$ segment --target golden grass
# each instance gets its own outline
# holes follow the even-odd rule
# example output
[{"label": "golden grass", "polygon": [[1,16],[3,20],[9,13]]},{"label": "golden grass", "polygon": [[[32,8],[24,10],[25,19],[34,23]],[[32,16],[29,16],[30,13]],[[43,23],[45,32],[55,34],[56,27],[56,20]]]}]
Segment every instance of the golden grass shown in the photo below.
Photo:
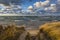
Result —
[{"label": "golden grass", "polygon": [[44,36],[47,38],[49,37],[49,39],[47,40],[60,40],[60,22],[50,22],[52,23],[47,23],[39,27],[40,31],[40,36],[42,32],[43,35]]}]

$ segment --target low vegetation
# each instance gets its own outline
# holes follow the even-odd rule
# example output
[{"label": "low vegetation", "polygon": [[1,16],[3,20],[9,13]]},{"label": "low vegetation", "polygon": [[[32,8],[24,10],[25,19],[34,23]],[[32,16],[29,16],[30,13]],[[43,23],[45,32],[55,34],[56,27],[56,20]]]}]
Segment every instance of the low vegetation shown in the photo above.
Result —
[{"label": "low vegetation", "polygon": [[[35,34],[36,33],[35,30],[30,33],[30,31],[26,34],[28,35],[24,35],[26,36],[25,39],[26,40],[36,40],[34,39],[39,40],[60,40],[60,22],[52,22],[50,23],[45,23],[45,24],[40,26],[38,31],[36,35],[37,36],[32,36],[31,33]],[[17,27],[16,25],[12,24],[13,25],[8,25],[6,26],[0,25],[0,40],[18,40],[21,34],[25,33],[25,30],[27,32],[24,27]],[[36,29],[36,31],[37,31],[37,30]]]},{"label": "low vegetation", "polygon": [[20,35],[25,31],[24,27],[19,27],[21,28],[16,27],[16,25],[7,25],[7,26],[4,30],[3,27],[4,26],[0,25],[0,40],[17,40]]},{"label": "low vegetation", "polygon": [[39,36],[37,37],[41,40],[60,40],[60,22],[50,22],[52,23],[47,23],[41,26],[40,27],[40,32],[38,34]]}]

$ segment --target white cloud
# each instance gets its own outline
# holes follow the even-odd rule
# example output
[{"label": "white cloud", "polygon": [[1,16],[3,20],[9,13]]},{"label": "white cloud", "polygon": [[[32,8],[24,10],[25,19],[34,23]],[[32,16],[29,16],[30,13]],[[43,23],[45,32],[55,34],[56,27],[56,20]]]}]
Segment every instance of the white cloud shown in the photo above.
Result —
[{"label": "white cloud", "polygon": [[32,12],[33,10],[33,6],[29,6],[28,9],[29,12]]},{"label": "white cloud", "polygon": [[51,7],[56,7],[56,4],[50,4]]},{"label": "white cloud", "polygon": [[0,6],[4,6],[4,4],[0,4]]},{"label": "white cloud", "polygon": [[34,2],[34,6],[38,8],[42,5],[41,4],[40,2],[36,2],[35,4]]},{"label": "white cloud", "polygon": [[47,6],[49,5],[49,1],[43,1],[45,2],[41,2],[41,6],[44,6],[42,7]]},{"label": "white cloud", "polygon": [[50,6],[44,9],[45,11],[50,12],[56,12],[57,11],[56,4],[50,4]]},{"label": "white cloud", "polygon": [[34,8],[31,6],[29,6],[28,9],[31,10]]},{"label": "white cloud", "polygon": [[[42,1],[34,3],[34,8],[31,6],[28,7],[28,9],[31,13],[33,10],[36,12],[38,10],[41,11],[38,9],[41,9],[45,11],[48,12],[56,12],[60,11],[60,3],[59,5],[60,1],[60,0],[58,0],[58,5],[57,3],[55,4],[56,3],[52,4],[50,2],[54,0],[48,0],[41,2]],[[37,9],[35,10],[33,9]],[[42,8],[43,8],[44,9],[42,9]]]},{"label": "white cloud", "polygon": [[52,4],[51,3],[50,8],[52,12],[56,12],[57,11],[56,4]]},{"label": "white cloud", "polygon": [[41,2],[42,1],[34,3],[34,6],[37,8],[42,7],[49,6],[50,2],[51,1],[45,0],[47,1]]},{"label": "white cloud", "polygon": [[0,10],[4,10],[5,8],[4,4],[0,4]]},{"label": "white cloud", "polygon": [[50,9],[46,8],[43,10],[47,11]]}]

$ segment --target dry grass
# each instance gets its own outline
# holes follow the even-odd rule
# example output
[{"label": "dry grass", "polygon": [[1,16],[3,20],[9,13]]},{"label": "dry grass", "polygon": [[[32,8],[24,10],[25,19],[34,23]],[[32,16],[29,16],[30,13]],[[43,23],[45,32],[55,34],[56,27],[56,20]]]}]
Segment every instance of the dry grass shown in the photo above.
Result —
[{"label": "dry grass", "polygon": [[[18,37],[25,31],[24,27],[19,27],[21,28],[16,27],[16,25],[8,25],[7,28],[3,29],[2,30],[4,31],[1,31],[0,38],[0,40],[17,40]],[[0,26],[0,27],[4,27],[2,26]]]},{"label": "dry grass", "polygon": [[[50,22],[52,23],[47,23],[43,25],[42,24],[39,28],[39,30],[28,30],[27,29],[28,33],[26,37],[26,39],[30,40],[31,35],[32,33],[34,37],[34,33],[38,39],[39,40],[60,40],[60,22]],[[25,27],[18,27],[15,25],[6,25],[8,26],[4,29],[3,30],[3,25],[0,25],[0,40],[17,40],[21,34],[25,31],[27,31],[23,28]]]},{"label": "dry grass", "polygon": [[[60,22],[51,22],[51,23],[47,23],[41,26],[40,26],[39,30],[40,29],[40,38],[44,40],[60,40]],[[43,37],[42,36],[43,36]],[[41,37],[42,37],[42,38]]]}]

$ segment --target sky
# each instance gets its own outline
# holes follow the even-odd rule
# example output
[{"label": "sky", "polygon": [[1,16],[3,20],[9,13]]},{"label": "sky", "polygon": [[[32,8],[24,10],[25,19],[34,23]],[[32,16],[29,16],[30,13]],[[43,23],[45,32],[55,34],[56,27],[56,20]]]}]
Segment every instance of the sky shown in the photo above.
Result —
[{"label": "sky", "polygon": [[36,12],[42,10],[48,12],[60,12],[60,0],[0,0],[0,3],[4,4],[8,4],[8,6],[10,2],[13,3],[20,5],[23,10],[27,10],[29,12]]},{"label": "sky", "polygon": [[33,0],[29,1],[25,1],[22,3],[22,7],[25,9],[27,9],[27,7],[32,5],[32,7],[34,3],[37,2],[42,1],[46,1],[44,0]]},{"label": "sky", "polygon": [[[33,4],[37,2],[43,1],[41,2],[47,1],[45,0],[36,0],[26,1],[24,0],[24,2],[22,4],[23,9],[27,9],[28,6],[35,6]],[[51,0],[51,3],[56,3],[56,0]]]},{"label": "sky", "polygon": [[[42,1],[43,2],[47,0],[0,0],[0,3],[7,4],[9,4],[9,2],[12,2],[20,5],[21,3],[21,7],[22,5],[23,9],[27,9],[28,6],[32,5],[32,7],[35,2],[39,2]],[[55,3],[55,0],[51,0],[51,3]]]}]

